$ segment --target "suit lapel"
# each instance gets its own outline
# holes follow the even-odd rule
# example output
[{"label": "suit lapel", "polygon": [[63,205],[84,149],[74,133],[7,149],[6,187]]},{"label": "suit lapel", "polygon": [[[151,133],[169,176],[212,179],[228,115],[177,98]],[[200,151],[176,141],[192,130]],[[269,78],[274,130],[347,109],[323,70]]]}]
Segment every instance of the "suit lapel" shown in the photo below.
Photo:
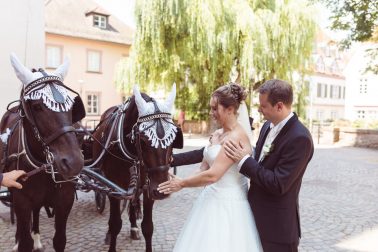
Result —
[{"label": "suit lapel", "polygon": [[254,155],[255,160],[258,160],[264,143],[267,136],[270,130],[270,122],[268,121],[266,122],[265,122],[262,128],[262,132],[260,136],[263,138],[259,138],[258,142],[256,147],[255,156]]},{"label": "suit lapel", "polygon": [[272,144],[275,145],[279,142],[282,137],[286,135],[286,133],[291,127],[298,119],[297,115],[294,112],[294,114],[285,125],[281,130],[277,136],[274,140]]}]

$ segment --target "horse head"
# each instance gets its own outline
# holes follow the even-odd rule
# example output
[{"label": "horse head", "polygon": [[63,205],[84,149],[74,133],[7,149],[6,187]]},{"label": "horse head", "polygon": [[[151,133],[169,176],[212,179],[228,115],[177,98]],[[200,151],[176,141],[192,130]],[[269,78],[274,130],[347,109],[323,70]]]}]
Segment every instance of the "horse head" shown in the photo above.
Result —
[{"label": "horse head", "polygon": [[[72,126],[74,123],[82,119],[85,115],[85,111],[79,95],[74,91],[63,84],[63,80],[67,73],[69,64],[68,58],[51,74],[47,73],[42,69],[31,71],[22,64],[13,53],[11,56],[11,62],[18,78],[23,84],[23,88],[21,94],[21,108],[20,112],[25,130],[25,138],[29,143],[33,143],[39,142],[39,146],[43,151],[43,153],[37,153],[42,160],[52,165],[56,171],[66,179],[78,175],[84,165],[84,161],[78,141],[76,137],[75,130]],[[76,93],[76,97],[71,93]]]},{"label": "horse head", "polygon": [[164,102],[160,102],[153,99],[147,102],[142,97],[138,88],[134,87],[135,102],[138,110],[138,120],[134,127],[133,132],[134,140],[139,158],[143,162],[144,172],[146,175],[146,179],[148,186],[148,192],[152,197],[154,199],[162,199],[168,196],[157,192],[157,188],[159,184],[168,180],[169,178],[170,161],[173,148],[182,148],[182,132],[172,121],[171,111],[173,106],[176,94],[176,88],[174,84],[168,97]]}]

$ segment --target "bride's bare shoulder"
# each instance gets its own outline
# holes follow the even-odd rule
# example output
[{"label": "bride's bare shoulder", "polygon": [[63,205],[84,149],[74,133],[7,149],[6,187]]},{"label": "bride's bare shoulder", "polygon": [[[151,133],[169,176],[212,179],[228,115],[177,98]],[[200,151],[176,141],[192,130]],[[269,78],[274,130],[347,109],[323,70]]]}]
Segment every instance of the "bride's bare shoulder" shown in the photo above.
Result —
[{"label": "bride's bare shoulder", "polygon": [[241,126],[236,128],[231,131],[228,137],[228,139],[236,142],[242,141],[243,142],[249,142],[248,137],[243,128]]}]

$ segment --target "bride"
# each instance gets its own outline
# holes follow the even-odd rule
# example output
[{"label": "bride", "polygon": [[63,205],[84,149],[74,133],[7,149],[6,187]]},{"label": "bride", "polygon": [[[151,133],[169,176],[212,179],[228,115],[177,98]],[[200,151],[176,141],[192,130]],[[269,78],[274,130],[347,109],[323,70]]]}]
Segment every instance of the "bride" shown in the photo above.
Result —
[{"label": "bride", "polygon": [[246,92],[243,87],[232,83],[220,87],[212,94],[210,102],[211,109],[210,113],[213,118],[219,124],[220,128],[214,132],[210,138],[210,144],[204,148],[204,157],[200,168],[200,172],[190,177],[183,179],[173,176],[171,180],[159,185],[158,191],[167,194],[179,191],[183,188],[205,186],[195,203],[177,240],[173,251],[180,252],[212,252],[228,252],[232,251],[245,252],[262,251],[259,237],[252,212],[247,199],[248,179],[238,172],[237,164],[227,157],[222,144],[229,139],[250,147],[251,130],[249,125],[248,114],[244,101],[246,97]]}]

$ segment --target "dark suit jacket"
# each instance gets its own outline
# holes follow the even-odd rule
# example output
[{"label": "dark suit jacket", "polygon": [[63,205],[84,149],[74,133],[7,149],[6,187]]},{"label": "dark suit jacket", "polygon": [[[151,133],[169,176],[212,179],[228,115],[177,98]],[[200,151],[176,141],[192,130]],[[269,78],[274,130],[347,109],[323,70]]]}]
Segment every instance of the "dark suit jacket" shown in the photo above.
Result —
[{"label": "dark suit jacket", "polygon": [[202,149],[190,151],[173,155],[173,161],[171,164],[172,167],[186,165],[188,165],[202,162],[204,148],[200,148]]},{"label": "dark suit jacket", "polygon": [[[298,242],[300,235],[300,225],[298,205],[298,197],[303,175],[308,164],[312,157],[314,149],[311,135],[307,129],[298,119],[295,114],[285,125],[273,142],[273,148],[269,155],[264,158],[260,163],[251,157],[246,159],[241,168],[240,172],[251,179],[251,185],[248,193],[248,197],[255,219],[256,224],[261,238],[264,242],[284,243],[288,244]],[[256,150],[255,157],[258,159],[268,131],[270,123],[268,120],[262,127],[259,138],[256,144]]]}]

